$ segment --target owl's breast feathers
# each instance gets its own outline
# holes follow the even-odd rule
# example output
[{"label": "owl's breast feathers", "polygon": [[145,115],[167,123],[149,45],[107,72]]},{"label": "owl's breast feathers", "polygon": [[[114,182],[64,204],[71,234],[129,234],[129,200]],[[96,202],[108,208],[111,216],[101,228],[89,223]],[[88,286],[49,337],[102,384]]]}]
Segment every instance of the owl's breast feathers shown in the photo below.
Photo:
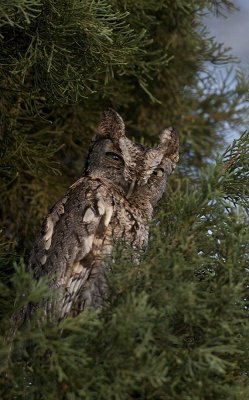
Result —
[{"label": "owl's breast feathers", "polygon": [[[148,233],[145,224],[138,215],[134,215],[134,211],[117,187],[117,189],[106,181],[89,177],[83,177],[73,184],[63,198],[53,206],[44,222],[39,236],[32,251],[29,264],[35,278],[39,279],[43,274],[49,276],[49,286],[59,289],[59,297],[57,302],[47,302],[46,309],[48,316],[53,313],[54,308],[60,309],[60,320],[69,314],[71,315],[78,314],[86,305],[99,306],[102,294],[106,292],[106,284],[104,276],[104,257],[111,253],[113,242],[124,239],[136,248],[141,249],[146,246]],[[140,229],[141,234],[137,235]]]}]

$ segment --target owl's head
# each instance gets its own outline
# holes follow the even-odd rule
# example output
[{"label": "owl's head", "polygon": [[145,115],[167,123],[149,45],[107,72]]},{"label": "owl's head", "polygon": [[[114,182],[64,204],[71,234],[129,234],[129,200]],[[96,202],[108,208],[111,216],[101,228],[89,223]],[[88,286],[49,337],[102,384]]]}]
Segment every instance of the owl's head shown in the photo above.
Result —
[{"label": "owl's head", "polygon": [[158,146],[154,148],[150,148],[134,143],[125,136],[125,126],[123,120],[119,114],[112,109],[108,109],[105,113],[97,129],[97,133],[93,139],[86,167],[86,174],[92,177],[107,180],[119,190],[131,203],[135,199],[143,199],[143,203],[150,203],[153,208],[162,196],[165,190],[167,179],[174,169],[179,157],[178,149],[179,145],[178,137],[173,128],[165,129],[160,136],[160,142]]}]

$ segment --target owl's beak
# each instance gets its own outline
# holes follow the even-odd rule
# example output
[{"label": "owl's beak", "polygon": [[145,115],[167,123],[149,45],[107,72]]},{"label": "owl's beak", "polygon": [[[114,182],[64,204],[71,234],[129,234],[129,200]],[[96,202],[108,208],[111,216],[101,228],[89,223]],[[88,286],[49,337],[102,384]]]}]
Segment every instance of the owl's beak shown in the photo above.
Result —
[{"label": "owl's beak", "polygon": [[136,179],[133,179],[130,185],[129,189],[127,193],[126,198],[130,198],[130,197],[132,194],[134,190],[136,182]]}]

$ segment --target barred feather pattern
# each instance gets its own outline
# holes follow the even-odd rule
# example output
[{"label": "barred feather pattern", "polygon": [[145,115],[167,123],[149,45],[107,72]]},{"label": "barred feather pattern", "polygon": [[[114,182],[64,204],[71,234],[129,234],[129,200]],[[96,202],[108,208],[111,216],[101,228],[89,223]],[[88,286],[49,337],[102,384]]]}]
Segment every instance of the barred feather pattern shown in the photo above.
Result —
[{"label": "barred feather pattern", "polygon": [[[61,320],[68,316],[75,316],[90,306],[95,308],[101,305],[103,297],[107,292],[106,272],[108,268],[107,257],[111,255],[114,244],[119,241],[125,241],[135,249],[140,250],[145,250],[148,242],[148,224],[152,217],[153,211],[165,190],[167,179],[175,167],[178,157],[178,136],[172,127],[163,131],[160,137],[160,143],[157,147],[152,149],[134,143],[126,137],[124,123],[120,115],[113,110],[107,110],[99,125],[88,154],[84,175],[73,184],[62,198],[52,208],[44,221],[30,257],[29,268],[33,275],[34,279],[39,279],[43,276],[47,277],[51,291],[51,299],[45,301],[43,308],[47,318]],[[23,319],[29,318],[34,306],[29,304],[23,312]]]}]

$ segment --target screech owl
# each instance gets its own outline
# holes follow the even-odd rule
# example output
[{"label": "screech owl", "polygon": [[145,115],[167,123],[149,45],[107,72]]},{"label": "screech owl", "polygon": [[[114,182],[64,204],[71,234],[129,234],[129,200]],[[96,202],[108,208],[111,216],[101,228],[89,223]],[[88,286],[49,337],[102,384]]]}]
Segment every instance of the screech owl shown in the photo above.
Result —
[{"label": "screech owl", "polygon": [[[109,109],[105,113],[98,127],[97,132],[91,143],[83,176],[74,183],[60,200],[53,206],[45,220],[30,256],[29,266],[35,280],[47,275],[50,288],[59,292],[58,299],[45,302],[44,310],[47,317],[54,315],[59,321],[69,315],[73,316],[84,310],[88,306],[97,307],[101,305],[101,300],[107,289],[105,274],[106,266],[105,257],[110,255],[114,244],[120,240],[124,240],[134,248],[140,250],[146,249],[148,241],[148,223],[152,217],[153,209],[164,193],[168,176],[172,173],[178,160],[178,138],[176,132],[171,128],[166,129],[161,133],[159,145],[155,148],[150,148],[134,143],[126,137],[124,123],[120,115],[113,110]],[[29,318],[33,307],[30,303],[24,311],[24,319]]]}]

